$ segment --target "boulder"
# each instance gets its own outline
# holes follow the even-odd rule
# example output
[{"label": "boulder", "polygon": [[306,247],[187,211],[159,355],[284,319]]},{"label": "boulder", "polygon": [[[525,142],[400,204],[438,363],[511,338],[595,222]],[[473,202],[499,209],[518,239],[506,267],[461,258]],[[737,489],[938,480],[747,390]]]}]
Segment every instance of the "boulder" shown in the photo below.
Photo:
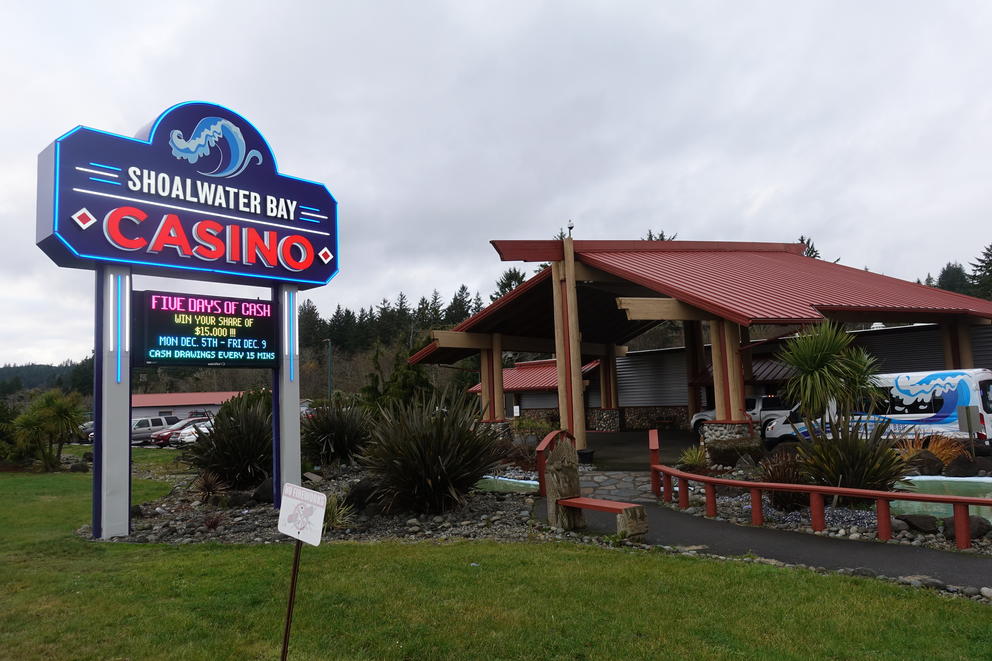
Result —
[{"label": "boulder", "polygon": [[130,514],[131,518],[143,518],[144,514],[140,505],[134,504],[136,505],[131,505],[130,510]]},{"label": "boulder", "polygon": [[945,468],[943,462],[936,456],[928,450],[921,450],[911,457],[909,461],[910,467],[914,469],[921,475],[941,475]]},{"label": "boulder", "polygon": [[94,457],[93,452],[88,451],[83,453],[82,457],[82,461],[92,463],[94,459]]},{"label": "boulder", "polygon": [[918,531],[927,534],[934,534],[939,532],[937,524],[937,518],[931,515],[919,514],[907,514],[894,517],[905,522],[911,530]]},{"label": "boulder", "polygon": [[253,495],[243,491],[232,491],[227,493],[227,504],[231,507],[240,507],[248,505]]},{"label": "boulder", "polygon": [[909,525],[904,521],[900,519],[896,518],[891,518],[891,528],[894,533],[903,532],[909,530]]},{"label": "boulder", "polygon": [[89,472],[89,465],[84,462],[70,464],[69,472],[75,472],[84,473]]},{"label": "boulder", "polygon": [[363,478],[352,486],[348,492],[344,500],[344,504],[349,506],[356,512],[360,512],[365,511],[371,503],[377,486],[376,480],[370,478]]},{"label": "boulder", "polygon": [[[982,537],[992,531],[992,522],[983,517],[973,515],[969,517],[969,523],[970,539],[976,539]],[[943,519],[944,535],[946,539],[955,539],[954,517],[947,517]]]},{"label": "boulder", "polygon": [[975,459],[967,455],[962,455],[957,457],[945,466],[943,474],[949,477],[973,477],[978,475],[979,467],[976,463]]},{"label": "boulder", "polygon": [[980,456],[975,457],[975,464],[979,471],[985,471],[987,475],[992,475],[992,458]]},{"label": "boulder", "polygon": [[252,493],[252,499],[260,503],[273,503],[273,483],[272,478],[266,478]]}]

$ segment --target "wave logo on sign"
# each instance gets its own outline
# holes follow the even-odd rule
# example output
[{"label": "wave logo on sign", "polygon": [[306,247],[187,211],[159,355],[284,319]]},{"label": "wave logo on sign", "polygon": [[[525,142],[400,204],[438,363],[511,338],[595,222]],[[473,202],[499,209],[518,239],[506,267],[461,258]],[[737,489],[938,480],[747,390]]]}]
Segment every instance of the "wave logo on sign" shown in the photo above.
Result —
[{"label": "wave logo on sign", "polygon": [[181,130],[176,129],[170,132],[169,144],[175,157],[193,164],[215,152],[221,154],[216,167],[210,171],[197,171],[202,175],[211,177],[228,178],[238,176],[252,163],[261,164],[264,158],[257,149],[248,150],[241,129],[229,120],[217,117],[205,117],[199,121],[187,139]]}]

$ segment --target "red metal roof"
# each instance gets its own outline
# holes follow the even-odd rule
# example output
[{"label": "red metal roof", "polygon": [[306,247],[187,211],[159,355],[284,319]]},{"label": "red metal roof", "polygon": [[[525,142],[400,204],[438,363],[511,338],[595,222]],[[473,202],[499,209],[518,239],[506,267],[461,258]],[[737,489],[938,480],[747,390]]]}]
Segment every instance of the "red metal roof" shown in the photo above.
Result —
[{"label": "red metal roof", "polygon": [[[557,372],[556,361],[552,359],[517,363],[511,368],[503,368],[503,388],[505,392],[544,391],[557,389]],[[582,366],[583,375],[599,367],[599,361],[595,360]],[[472,387],[469,391],[475,393],[481,392],[481,383]]]},{"label": "red metal roof", "polygon": [[131,398],[131,407],[195,406],[206,405],[219,405],[241,393],[240,391],[221,391],[215,392],[171,393],[133,394]]},{"label": "red metal roof", "polygon": [[992,302],[800,255],[801,244],[747,244],[688,242],[686,249],[680,249],[681,242],[577,242],[575,246],[577,260],[740,324],[765,323],[804,323],[822,320],[833,312],[904,313],[907,318],[931,315],[970,315],[992,319]]}]

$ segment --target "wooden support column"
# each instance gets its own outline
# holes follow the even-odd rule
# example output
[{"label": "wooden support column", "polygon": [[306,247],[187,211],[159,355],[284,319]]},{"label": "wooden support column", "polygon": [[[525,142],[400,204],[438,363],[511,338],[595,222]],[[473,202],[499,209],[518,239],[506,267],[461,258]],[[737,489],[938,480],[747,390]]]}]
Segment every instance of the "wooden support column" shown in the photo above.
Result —
[{"label": "wooden support column", "polygon": [[959,335],[956,327],[956,323],[952,321],[940,322],[940,334],[943,348],[945,369],[958,369],[961,365],[961,358],[959,340]]},{"label": "wooden support column", "polygon": [[481,384],[480,401],[483,421],[491,421],[495,419],[494,408],[494,401],[495,389],[493,369],[492,351],[488,349],[484,349],[480,351],[480,374]]},{"label": "wooden support column", "polygon": [[960,320],[955,323],[960,364],[957,366],[963,369],[967,369],[974,368],[974,363],[973,350],[970,325],[964,320]]},{"label": "wooden support column", "polygon": [[492,337],[492,348],[491,352],[493,383],[493,420],[504,420],[506,417],[505,406],[505,395],[503,387],[502,344],[502,339],[500,334],[494,333]]},{"label": "wooden support column", "polygon": [[616,345],[607,345],[607,351],[600,356],[600,405],[602,409],[614,409],[618,408],[618,399],[616,369]]},{"label": "wooden support column", "polygon": [[[746,396],[756,397],[758,392],[757,386],[753,383],[754,378],[753,365],[753,352],[750,350],[740,352],[743,364],[744,392]],[[750,328],[743,326],[740,327],[740,345],[742,346],[750,344]]]},{"label": "wooden support column", "polygon": [[571,237],[563,240],[565,260],[558,262],[552,262],[552,271],[554,303],[555,341],[559,407],[562,428],[567,430],[575,437],[576,449],[586,449],[585,415],[581,366],[581,340],[579,330],[575,275],[574,252]]},{"label": "wooden support column", "polygon": [[[704,371],[705,362],[702,335],[702,323],[698,321],[682,321],[685,347],[687,381],[695,381]],[[699,386],[690,384],[687,392],[688,416],[690,418],[702,409]]]},{"label": "wooden support column", "polygon": [[739,325],[729,321],[723,321],[724,335],[724,357],[726,361],[726,375],[728,387],[729,404],[728,411],[731,420],[747,420],[746,414],[744,386],[744,369],[741,353],[741,334]]},{"label": "wooden support column", "polygon": [[715,414],[717,420],[730,420],[730,396],[728,379],[726,367],[727,363],[725,353],[726,349],[724,323],[721,318],[710,322],[709,328],[710,332],[713,381],[714,386]]}]

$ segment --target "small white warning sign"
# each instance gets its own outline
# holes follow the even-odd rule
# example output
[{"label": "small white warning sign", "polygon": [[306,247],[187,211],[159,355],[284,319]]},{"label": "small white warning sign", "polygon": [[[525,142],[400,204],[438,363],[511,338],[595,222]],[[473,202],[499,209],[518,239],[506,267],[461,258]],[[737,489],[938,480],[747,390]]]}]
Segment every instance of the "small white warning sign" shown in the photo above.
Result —
[{"label": "small white warning sign", "polygon": [[326,495],[322,493],[291,484],[286,482],[283,488],[278,527],[278,531],[308,544],[316,546],[320,544],[326,505]]}]

